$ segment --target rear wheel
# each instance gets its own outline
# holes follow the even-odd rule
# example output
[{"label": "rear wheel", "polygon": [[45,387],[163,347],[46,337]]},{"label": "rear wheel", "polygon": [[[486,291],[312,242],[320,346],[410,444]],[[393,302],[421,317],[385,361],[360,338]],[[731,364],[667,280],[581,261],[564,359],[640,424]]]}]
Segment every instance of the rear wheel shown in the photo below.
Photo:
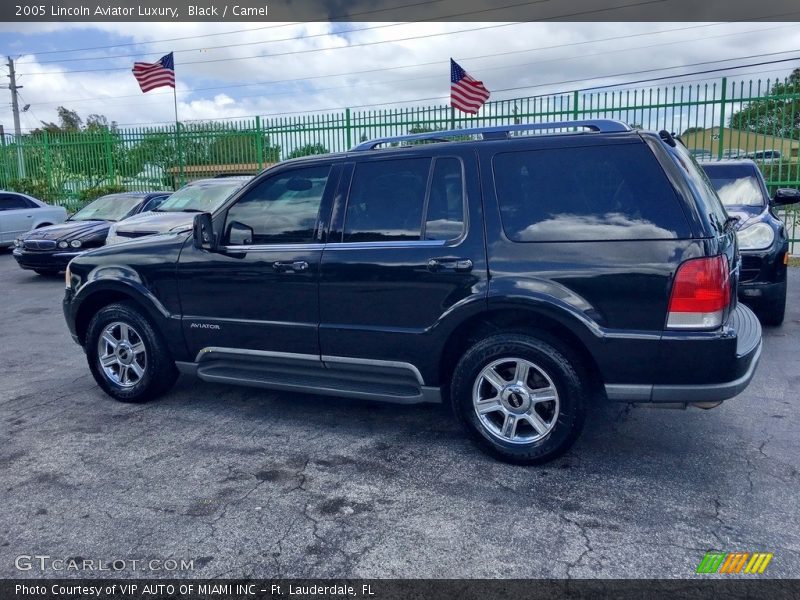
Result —
[{"label": "rear wheel", "polygon": [[107,394],[122,402],[140,403],[154,399],[169,390],[177,378],[178,373],[164,341],[148,320],[135,305],[127,303],[115,303],[101,309],[90,322],[86,337],[86,352],[91,371],[98,384]]},{"label": "rear wheel", "polygon": [[469,349],[459,362],[454,372],[451,388],[451,399],[454,410],[462,424],[481,448],[501,460],[523,464],[536,464],[550,461],[568,450],[581,431],[585,417],[586,384],[581,380],[579,367],[566,354],[549,343],[528,335],[510,333],[494,335],[479,342]]}]

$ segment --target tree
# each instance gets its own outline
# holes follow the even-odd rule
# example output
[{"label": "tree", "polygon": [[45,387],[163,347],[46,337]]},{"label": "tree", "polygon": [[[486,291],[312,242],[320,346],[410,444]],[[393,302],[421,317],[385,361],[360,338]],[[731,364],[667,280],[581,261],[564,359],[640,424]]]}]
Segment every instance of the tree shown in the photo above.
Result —
[{"label": "tree", "polygon": [[800,139],[800,68],[794,70],[786,80],[782,82],[778,81],[771,87],[769,95],[749,103],[741,110],[733,114],[730,119],[731,128],[767,135],[771,135],[793,139]]},{"label": "tree", "polygon": [[[43,128],[34,130],[33,135],[39,133],[43,130],[49,133],[75,132],[81,130],[83,122],[77,112],[66,108],[63,106],[58,106],[57,111],[59,119],[59,124],[49,122],[41,121]],[[91,115],[94,117],[99,117],[99,115]]]},{"label": "tree", "polygon": [[319,154],[326,154],[330,151],[326,147],[319,143],[309,143],[297,148],[290,153],[289,158],[296,158]]},{"label": "tree", "polygon": [[61,194],[70,181],[93,188],[112,181],[125,163],[126,147],[113,121],[110,125],[104,115],[90,114],[85,122],[76,111],[60,105],[57,109],[58,123],[42,121],[42,127],[33,131],[24,142],[25,148],[26,174],[35,180],[44,181],[56,194]]},{"label": "tree", "polygon": [[694,133],[699,133],[705,131],[705,128],[697,126],[695,127],[690,127],[685,130],[681,135],[681,136],[685,136]]}]

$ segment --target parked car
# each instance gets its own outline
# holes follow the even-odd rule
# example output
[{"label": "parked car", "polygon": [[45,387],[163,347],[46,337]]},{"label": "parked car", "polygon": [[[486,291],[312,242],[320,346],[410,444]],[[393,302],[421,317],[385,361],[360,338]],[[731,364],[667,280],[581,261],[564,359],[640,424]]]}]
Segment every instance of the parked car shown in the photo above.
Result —
[{"label": "parked car", "polygon": [[745,157],[763,164],[775,164],[781,162],[781,152],[776,150],[765,150],[748,153]]},{"label": "parked car", "polygon": [[113,226],[109,231],[106,244],[115,244],[137,238],[172,231],[191,230],[194,213],[209,211],[212,212],[244,184],[252,179],[251,175],[237,176],[239,175],[192,181],[181,188],[155,210],[148,211]]},{"label": "parked car", "polygon": [[745,150],[739,148],[729,149],[725,148],[722,153],[722,159],[733,159],[744,158],[747,154]]},{"label": "parked car", "polygon": [[787,289],[788,236],[783,221],[772,211],[776,207],[800,202],[800,191],[793,189],[778,189],[771,200],[762,174],[756,163],[750,160],[701,163],[729,214],[737,218],[737,233],[742,262],[738,292],[740,301],[751,306],[764,324],[776,326],[784,321]]},{"label": "parked car", "polygon": [[4,191],[0,191],[0,248],[13,246],[16,238],[27,231],[50,225],[64,222],[67,216],[66,208],[48,205],[42,201],[22,193]]},{"label": "parked car", "polygon": [[709,160],[713,159],[713,155],[711,151],[703,149],[691,149],[690,152],[694,157],[697,161],[704,160]]},{"label": "parked car", "polygon": [[171,191],[157,192],[128,192],[103,196],[95,200],[80,210],[61,224],[40,228],[19,237],[14,242],[13,256],[22,269],[32,270],[41,275],[52,275],[64,270],[71,259],[87,249],[99,247],[105,244],[106,237],[111,224],[143,211],[153,210],[169,197]]},{"label": "parked car", "polygon": [[168,391],[181,370],[205,380],[281,390],[407,403],[446,402],[472,438],[496,457],[518,463],[546,462],[567,450],[580,433],[589,403],[604,396],[615,401],[710,408],[742,391],[752,379],[761,351],[761,327],[753,312],[735,300],[739,263],[733,223],[691,154],[668,133],[636,132],[618,121],[601,120],[467,129],[385,138],[364,143],[349,152],[290,160],[267,169],[210,212],[195,214],[192,232],[164,234],[90,251],[72,260],[67,273],[64,312],[73,338],[85,349],[90,370],[105,393],[124,402],[145,402]]}]

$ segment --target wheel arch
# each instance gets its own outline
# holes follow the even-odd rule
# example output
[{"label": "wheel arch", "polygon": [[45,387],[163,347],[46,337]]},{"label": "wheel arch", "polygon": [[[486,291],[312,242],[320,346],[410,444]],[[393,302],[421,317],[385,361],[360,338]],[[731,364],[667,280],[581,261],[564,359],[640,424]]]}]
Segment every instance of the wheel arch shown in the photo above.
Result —
[{"label": "wheel arch", "polygon": [[481,339],[493,334],[508,332],[528,334],[550,344],[578,363],[577,367],[582,369],[588,378],[593,392],[601,390],[603,381],[600,369],[587,344],[587,338],[593,335],[581,322],[574,322],[567,326],[564,319],[556,318],[532,307],[516,305],[492,308],[467,319],[454,329],[445,342],[441,355],[439,369],[439,380],[444,391],[448,390],[451,376],[460,358],[469,347]]},{"label": "wheel arch", "polygon": [[130,284],[116,282],[110,285],[96,285],[85,291],[75,314],[75,330],[81,344],[85,344],[85,338],[89,323],[96,313],[104,307],[117,302],[125,301],[134,304],[154,325],[158,326],[159,322],[169,315],[165,308]]}]

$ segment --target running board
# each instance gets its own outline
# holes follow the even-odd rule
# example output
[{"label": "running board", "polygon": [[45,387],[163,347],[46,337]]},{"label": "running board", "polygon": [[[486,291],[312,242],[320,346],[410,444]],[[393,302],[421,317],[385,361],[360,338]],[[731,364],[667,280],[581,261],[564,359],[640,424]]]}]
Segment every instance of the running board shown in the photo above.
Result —
[{"label": "running board", "polygon": [[238,385],[290,392],[354,398],[404,404],[441,403],[440,388],[421,385],[414,370],[394,364],[357,364],[349,360],[345,362],[314,360],[306,356],[296,358],[266,353],[244,355],[229,353],[217,349],[203,354],[199,363],[175,363],[181,372],[195,375],[203,381]]}]

